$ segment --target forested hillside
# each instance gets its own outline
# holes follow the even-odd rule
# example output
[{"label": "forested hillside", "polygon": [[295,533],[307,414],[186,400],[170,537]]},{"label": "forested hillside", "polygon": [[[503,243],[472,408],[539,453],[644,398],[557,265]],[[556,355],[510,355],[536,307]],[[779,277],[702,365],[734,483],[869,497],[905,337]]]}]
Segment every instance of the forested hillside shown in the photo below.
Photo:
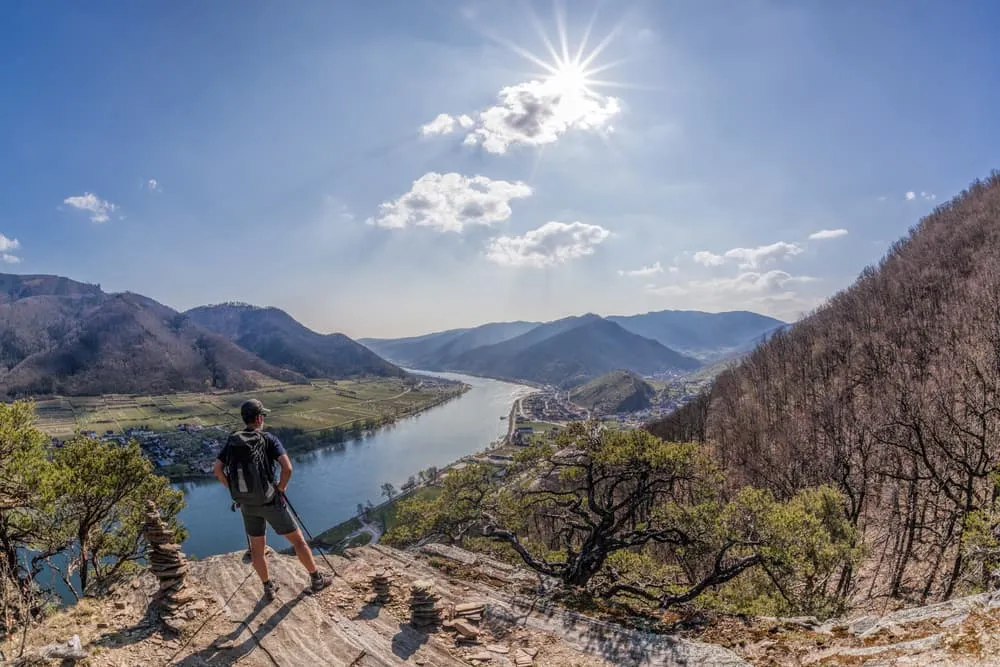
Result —
[{"label": "forested hillside", "polygon": [[406,374],[401,368],[384,360],[371,350],[340,333],[322,334],[312,331],[278,308],[266,308],[243,304],[229,304],[198,307],[183,314],[206,329],[226,337],[270,364],[313,378],[346,378],[360,376],[402,377]]},{"label": "forested hillside", "polygon": [[286,381],[302,380],[302,376],[269,364],[240,347],[180,316],[177,312],[149,298],[133,293],[107,294],[98,287],[55,276],[0,274],[0,391],[13,396],[56,393],[81,395],[109,393],[146,393],[223,388],[239,390],[257,386],[252,371]]},{"label": "forested hillside", "polygon": [[849,520],[861,530],[865,559],[857,569],[846,568],[825,584],[859,600],[885,596],[915,600],[942,598],[992,584],[1000,557],[1000,484],[1000,191],[1000,176],[995,174],[934,211],[892,247],[879,265],[866,269],[854,284],[812,315],[770,339],[735,368],[720,375],[706,395],[668,419],[647,427],[655,434],[669,439],[709,441],[717,452],[733,486],[751,485],[767,488],[786,498],[805,488],[831,482],[847,496]]},{"label": "forested hillside", "polygon": [[575,404],[593,411],[598,415],[605,415],[638,411],[649,407],[657,391],[637,374],[624,370],[616,370],[595,379],[570,391],[570,398]]}]

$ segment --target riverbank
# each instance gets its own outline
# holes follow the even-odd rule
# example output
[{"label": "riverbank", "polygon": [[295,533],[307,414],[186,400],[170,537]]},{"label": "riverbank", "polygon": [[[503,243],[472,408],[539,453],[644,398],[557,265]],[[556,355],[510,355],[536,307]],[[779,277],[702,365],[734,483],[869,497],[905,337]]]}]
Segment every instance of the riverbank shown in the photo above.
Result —
[{"label": "riverbank", "polygon": [[[437,470],[432,480],[421,482],[376,506],[367,507],[364,511],[316,536],[311,546],[333,553],[341,553],[348,548],[378,543],[382,535],[391,531],[395,525],[396,509],[399,502],[416,497],[432,499],[441,493],[439,483],[452,470],[474,461],[486,459],[498,451],[514,447],[514,436],[517,426],[517,417],[523,414],[522,401],[538,390],[514,399],[507,417],[508,424],[507,433],[480,450],[462,457]],[[506,456],[493,462],[501,466],[507,463]],[[370,527],[379,523],[377,534]],[[368,539],[355,540],[363,535],[369,535]]]}]

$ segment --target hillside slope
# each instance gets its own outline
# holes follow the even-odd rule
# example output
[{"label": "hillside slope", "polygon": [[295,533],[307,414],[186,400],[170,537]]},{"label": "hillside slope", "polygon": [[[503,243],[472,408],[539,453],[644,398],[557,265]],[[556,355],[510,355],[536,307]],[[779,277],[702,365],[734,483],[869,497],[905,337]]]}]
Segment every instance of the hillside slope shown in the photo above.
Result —
[{"label": "hillside slope", "polygon": [[672,416],[647,428],[664,438],[710,440],[728,466],[735,483],[770,488],[783,497],[805,487],[832,483],[850,499],[849,516],[862,532],[869,559],[855,572],[845,572],[838,585],[856,596],[884,596],[914,600],[941,599],[984,584],[985,573],[993,569],[983,552],[969,545],[995,532],[997,511],[994,472],[1000,465],[1000,285],[1000,175],[994,175],[941,206],[915,226],[907,238],[895,243],[878,266],[866,269],[852,286],[838,294],[811,316],[774,336],[733,369],[720,374],[707,394]]},{"label": "hillside slope", "polygon": [[383,359],[366,347],[339,333],[325,335],[312,331],[278,308],[262,308],[244,304],[221,304],[200,307],[187,311],[184,315],[204,328],[226,337],[270,364],[313,378],[325,377],[337,379],[368,375],[373,376],[396,377],[405,375],[404,371],[397,366]]},{"label": "hillside slope", "polygon": [[496,345],[476,349],[462,355],[451,364],[453,369],[494,377],[521,379],[568,388],[617,369],[624,369],[647,375],[671,371],[692,370],[700,366],[698,361],[679,354],[654,341],[632,334],[616,324],[596,316],[585,316],[566,320],[536,328],[524,335]]},{"label": "hillside slope", "polygon": [[106,294],[97,287],[54,276],[22,276],[6,274],[0,276],[0,390],[11,396],[41,394],[92,395],[106,393],[162,393],[172,391],[197,391],[216,388],[245,389],[258,385],[248,370],[286,381],[302,380],[300,375],[272,366],[221,337],[186,321],[175,311],[139,294]]},{"label": "hillside slope", "polygon": [[747,311],[713,312],[667,310],[628,316],[611,316],[606,318],[621,325],[625,329],[641,336],[655,340],[667,347],[705,360],[716,361],[728,355],[749,351],[765,336],[786,324],[781,320]]},{"label": "hillside slope", "polygon": [[570,400],[575,404],[590,410],[597,415],[606,415],[638,411],[650,407],[652,399],[656,395],[656,390],[635,373],[623,370],[617,370],[590,381],[574,389],[570,394]]},{"label": "hillside slope", "polygon": [[522,335],[537,327],[540,323],[517,321],[513,322],[490,323],[469,329],[457,329],[416,337],[400,339],[362,339],[358,341],[387,358],[410,367],[428,370],[442,370],[455,359],[464,353],[474,349],[499,343]]}]

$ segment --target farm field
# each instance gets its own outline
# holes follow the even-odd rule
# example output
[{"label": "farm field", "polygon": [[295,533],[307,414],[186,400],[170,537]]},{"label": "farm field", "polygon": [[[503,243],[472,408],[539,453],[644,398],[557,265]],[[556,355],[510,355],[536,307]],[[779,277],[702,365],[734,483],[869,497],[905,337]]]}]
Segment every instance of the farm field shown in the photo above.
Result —
[{"label": "farm field", "polygon": [[300,429],[306,432],[351,425],[354,421],[387,417],[399,418],[421,411],[460,391],[462,386],[424,383],[411,388],[406,381],[396,378],[373,378],[356,380],[318,381],[305,385],[275,383],[247,392],[183,393],[153,396],[106,395],[97,397],[60,397],[35,399],[40,428],[52,437],[65,438],[83,431],[112,431],[119,433],[129,428],[143,428],[154,431],[172,431],[182,424],[206,427],[219,425],[229,427],[239,424],[239,406],[248,398],[258,398],[272,411],[268,418],[268,427]]}]

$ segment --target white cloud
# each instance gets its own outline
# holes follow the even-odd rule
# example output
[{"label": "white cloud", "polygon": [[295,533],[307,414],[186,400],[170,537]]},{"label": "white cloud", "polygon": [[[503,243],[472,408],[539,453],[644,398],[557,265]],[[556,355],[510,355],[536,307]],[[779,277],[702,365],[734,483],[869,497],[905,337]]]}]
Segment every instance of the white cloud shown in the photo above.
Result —
[{"label": "white cloud", "polygon": [[825,230],[820,230],[809,235],[809,240],[825,240],[839,238],[848,235],[848,230],[840,228],[840,229]]},{"label": "white cloud", "polygon": [[67,197],[63,203],[77,209],[90,212],[90,218],[93,223],[104,223],[110,220],[110,214],[119,208],[116,204],[102,199],[91,193],[85,191],[84,195]]},{"label": "white cloud", "polygon": [[928,201],[931,201],[936,200],[936,195],[932,193],[921,192],[920,194],[922,198]]},{"label": "white cloud", "polygon": [[21,263],[21,258],[9,252],[20,249],[20,242],[16,239],[11,239],[0,233],[0,260],[6,263],[12,264]]},{"label": "white cloud", "polygon": [[425,135],[440,134],[447,134],[453,132],[457,123],[457,119],[447,114],[441,113],[435,119],[421,127],[421,134]]},{"label": "white cloud", "polygon": [[[659,260],[651,266],[644,266],[638,269],[630,270],[619,270],[618,273],[621,276],[636,277],[647,277],[658,274],[663,273],[664,270]],[[672,270],[677,267],[672,267]]]},{"label": "white cloud", "polygon": [[646,288],[649,293],[661,295],[712,294],[725,293],[733,293],[746,295],[753,294],[764,294],[777,292],[791,285],[817,281],[817,279],[809,276],[793,276],[784,271],[775,270],[764,272],[744,272],[734,277],[695,281],[680,284]]},{"label": "white cloud", "polygon": [[490,153],[503,154],[513,145],[537,146],[555,142],[562,135],[571,130],[612,131],[608,121],[622,111],[618,98],[603,95],[584,89],[578,82],[566,81],[554,77],[544,81],[535,80],[505,87],[498,94],[498,104],[473,114],[456,117],[442,113],[421,128],[422,134],[448,134],[460,128],[467,133],[464,141],[465,145],[480,145]]},{"label": "white cloud", "polygon": [[910,191],[905,194],[905,199],[909,201],[915,199],[916,197],[916,193],[912,191]]},{"label": "white cloud", "polygon": [[725,258],[721,256],[708,251],[699,251],[694,254],[693,258],[695,262],[711,267],[712,266],[722,266],[725,262]]},{"label": "white cloud", "polygon": [[601,226],[578,222],[566,223],[550,221],[538,228],[516,237],[503,236],[492,239],[487,243],[486,256],[488,260],[501,265],[520,267],[543,268],[565,263],[594,253],[596,247],[602,243],[610,236],[610,232]]},{"label": "white cloud", "polygon": [[803,248],[797,244],[780,241],[772,244],[750,248],[735,248],[728,251],[723,255],[727,259],[740,260],[740,268],[748,269],[757,268],[764,264],[793,256],[803,252]]},{"label": "white cloud", "polygon": [[155,192],[159,192],[163,191],[157,179],[149,179],[146,183],[146,188],[150,191]]},{"label": "white cloud", "polygon": [[409,192],[395,200],[382,203],[376,216],[367,220],[368,224],[391,229],[401,229],[410,226],[425,226],[433,228],[440,232],[461,232],[468,226],[486,226],[507,220],[511,214],[510,202],[514,199],[530,197],[532,190],[526,183],[490,179],[484,176],[467,177],[456,173],[441,174],[434,172],[429,172],[414,182]]},{"label": "white cloud", "polygon": [[909,191],[905,193],[905,199],[908,201],[912,201],[917,199],[918,197],[926,201],[932,201],[936,200],[936,194],[923,191],[919,192],[919,194],[914,191]]}]

